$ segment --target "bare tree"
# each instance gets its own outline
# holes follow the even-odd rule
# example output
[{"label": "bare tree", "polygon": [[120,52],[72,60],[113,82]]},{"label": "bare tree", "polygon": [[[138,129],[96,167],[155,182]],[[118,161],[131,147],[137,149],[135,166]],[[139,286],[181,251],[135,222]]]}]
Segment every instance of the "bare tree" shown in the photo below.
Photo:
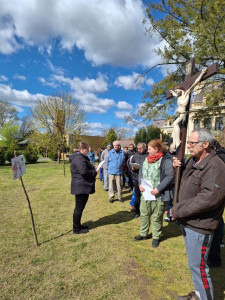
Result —
[{"label": "bare tree", "polygon": [[83,109],[79,103],[72,100],[72,95],[68,93],[62,93],[56,96],[53,96],[40,99],[33,105],[31,110],[33,117],[35,129],[36,130],[42,133],[47,133],[53,145],[57,148],[58,154],[58,163],[60,163],[60,156],[62,151],[64,151],[66,135],[81,133],[85,128],[85,113]]},{"label": "bare tree", "polygon": [[21,121],[22,121],[22,122],[20,126],[20,135],[24,138],[30,135],[32,131],[33,125],[33,123],[30,117],[28,116],[24,116]]},{"label": "bare tree", "polygon": [[16,113],[17,112],[15,108],[7,102],[5,101],[0,101],[0,127],[1,127],[8,122],[13,123],[17,120],[18,120]]}]

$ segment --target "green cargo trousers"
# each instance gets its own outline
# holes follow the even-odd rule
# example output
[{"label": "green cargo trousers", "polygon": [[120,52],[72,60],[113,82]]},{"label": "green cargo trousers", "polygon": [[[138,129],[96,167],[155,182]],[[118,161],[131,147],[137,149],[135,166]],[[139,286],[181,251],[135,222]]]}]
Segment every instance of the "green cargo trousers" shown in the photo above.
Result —
[{"label": "green cargo trousers", "polygon": [[161,201],[160,197],[155,198],[158,200],[154,201],[145,201],[143,197],[141,195],[140,214],[141,226],[140,231],[140,235],[145,238],[148,234],[149,228],[151,223],[150,220],[151,215],[152,217],[152,238],[155,239],[159,239],[160,236],[162,232],[163,219],[163,215],[165,210],[165,202]]}]

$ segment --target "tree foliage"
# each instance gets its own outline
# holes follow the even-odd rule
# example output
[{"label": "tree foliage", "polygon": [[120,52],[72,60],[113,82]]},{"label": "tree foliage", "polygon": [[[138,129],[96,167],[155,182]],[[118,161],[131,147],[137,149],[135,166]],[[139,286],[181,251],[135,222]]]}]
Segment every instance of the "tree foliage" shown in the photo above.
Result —
[{"label": "tree foliage", "polygon": [[13,123],[17,120],[18,120],[16,113],[17,113],[16,108],[15,108],[7,102],[5,101],[0,101],[0,127],[1,127],[7,123]]},{"label": "tree foliage", "polygon": [[38,151],[36,145],[35,145],[32,143],[28,145],[25,150],[24,153],[25,158],[27,163],[36,163],[38,159]]},{"label": "tree foliage", "polygon": [[85,128],[85,113],[81,106],[78,102],[73,102],[71,94],[67,93],[64,93],[57,96],[47,97],[39,100],[32,106],[33,123],[35,127],[35,131],[32,136],[43,148],[43,143],[46,143],[45,146],[52,145],[50,146],[55,146],[58,152],[58,164],[60,161],[60,156],[65,147],[65,136],[69,134],[80,134]]},{"label": "tree foliage", "polygon": [[112,127],[110,130],[109,128],[108,134],[107,132],[106,138],[103,144],[104,147],[108,146],[107,145],[107,144],[111,143],[109,144],[114,144],[112,143],[118,139],[116,138],[118,138],[116,133],[114,129]]},{"label": "tree foliage", "polygon": [[4,125],[3,125],[0,130],[0,135],[2,136],[2,140],[0,142],[0,146],[7,148],[10,147],[12,148],[17,146],[17,140],[19,136],[19,128],[17,125],[13,125],[8,123]]},{"label": "tree foliage", "polygon": [[220,88],[213,92],[210,105],[212,108],[218,100],[220,101],[224,99],[225,91],[225,38],[225,2],[220,0],[185,0],[162,0],[157,4],[151,3],[147,6],[145,23],[148,34],[157,33],[161,39],[165,44],[164,48],[154,50],[162,57],[162,63],[154,66],[145,73],[150,72],[156,67],[164,65],[168,67],[173,66],[174,71],[170,71],[166,77],[153,85],[152,89],[144,94],[143,101],[144,103],[136,117],[140,117],[142,120],[147,121],[160,117],[165,117],[170,110],[175,108],[176,104],[176,99],[166,100],[166,92],[177,85],[184,80],[185,72],[185,63],[192,58],[195,57],[196,67],[195,72],[218,61],[219,69],[218,74],[208,80],[208,84],[217,82],[221,82]]},{"label": "tree foliage", "polygon": [[160,139],[160,137],[162,137],[162,141],[167,142],[167,141],[169,137],[168,135],[163,133],[158,127],[152,125],[150,126],[140,128],[138,132],[136,134],[134,139],[134,143],[137,145],[139,142],[143,142],[147,144],[150,141],[154,139]]}]

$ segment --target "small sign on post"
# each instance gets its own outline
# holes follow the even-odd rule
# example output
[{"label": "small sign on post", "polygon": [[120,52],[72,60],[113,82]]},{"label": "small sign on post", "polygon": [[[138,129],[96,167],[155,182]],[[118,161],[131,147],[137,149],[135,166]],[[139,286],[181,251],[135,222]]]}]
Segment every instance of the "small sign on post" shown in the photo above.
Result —
[{"label": "small sign on post", "polygon": [[22,175],[26,173],[25,164],[25,160],[23,155],[19,155],[21,156],[16,157],[12,159],[11,159],[13,174],[13,179],[15,180],[21,177]]},{"label": "small sign on post", "polygon": [[19,156],[12,159],[11,159],[13,174],[13,179],[15,180],[19,178],[25,194],[27,200],[31,218],[32,228],[34,235],[37,248],[39,245],[35,228],[35,225],[32,211],[29,198],[23,182],[22,175],[26,173],[25,162],[24,156],[22,155]]}]

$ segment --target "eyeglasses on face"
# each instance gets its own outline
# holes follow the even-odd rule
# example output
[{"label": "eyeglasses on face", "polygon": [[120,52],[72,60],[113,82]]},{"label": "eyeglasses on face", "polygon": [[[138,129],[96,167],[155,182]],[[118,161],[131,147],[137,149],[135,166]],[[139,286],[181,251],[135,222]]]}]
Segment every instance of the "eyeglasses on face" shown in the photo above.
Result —
[{"label": "eyeglasses on face", "polygon": [[196,141],[198,142],[192,141],[187,141],[187,144],[191,146],[194,146],[199,143],[203,141]]}]

